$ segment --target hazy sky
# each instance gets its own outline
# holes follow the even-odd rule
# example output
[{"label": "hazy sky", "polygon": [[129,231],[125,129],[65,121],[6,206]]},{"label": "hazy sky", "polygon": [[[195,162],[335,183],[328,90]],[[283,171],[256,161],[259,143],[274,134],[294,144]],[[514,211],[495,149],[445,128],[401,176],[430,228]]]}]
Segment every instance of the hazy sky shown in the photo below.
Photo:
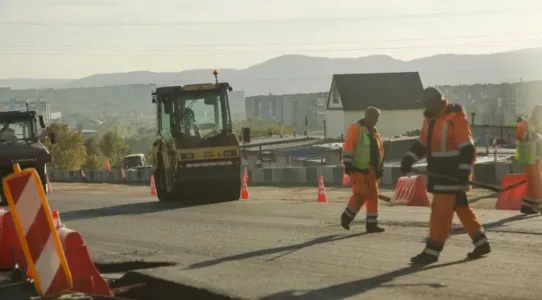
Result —
[{"label": "hazy sky", "polygon": [[196,68],[243,68],[283,54],[301,54],[331,57],[356,57],[374,54],[386,54],[405,60],[441,53],[488,53],[514,49],[542,46],[542,2],[533,0],[378,0],[231,0],[227,1],[189,0],[0,0],[0,78],[18,77],[49,78],[77,78],[99,73],[122,72],[142,70],[157,71],[177,71]]}]

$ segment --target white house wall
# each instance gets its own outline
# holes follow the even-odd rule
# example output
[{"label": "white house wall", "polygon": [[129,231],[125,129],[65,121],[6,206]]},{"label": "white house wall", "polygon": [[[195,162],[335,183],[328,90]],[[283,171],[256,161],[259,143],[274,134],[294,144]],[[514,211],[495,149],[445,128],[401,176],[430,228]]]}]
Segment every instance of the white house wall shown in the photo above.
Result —
[{"label": "white house wall", "polygon": [[[423,122],[423,109],[417,110],[381,110],[381,116],[377,125],[376,125],[382,137],[388,137],[401,135],[408,131],[413,130],[420,129]],[[341,111],[329,110],[326,112],[327,116],[327,123],[329,124],[328,135],[331,138],[339,138],[342,133],[345,137],[349,126],[360,119],[364,117],[364,111]],[[336,124],[341,123],[340,126]]]},{"label": "white house wall", "polygon": [[341,134],[344,134],[344,111],[340,110],[326,110],[326,123],[327,137],[330,138],[340,138]]}]

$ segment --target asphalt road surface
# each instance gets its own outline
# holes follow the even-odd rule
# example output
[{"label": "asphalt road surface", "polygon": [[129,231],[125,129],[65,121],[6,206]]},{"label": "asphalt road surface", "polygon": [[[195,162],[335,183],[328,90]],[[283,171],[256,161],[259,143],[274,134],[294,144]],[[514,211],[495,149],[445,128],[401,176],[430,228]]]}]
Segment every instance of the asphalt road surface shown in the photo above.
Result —
[{"label": "asphalt road surface", "polygon": [[[422,250],[427,232],[428,208],[393,207],[382,205],[381,224],[388,230],[382,234],[364,235],[363,214],[359,216],[351,231],[345,231],[339,224],[339,217],[344,208],[345,198],[336,198],[329,192],[330,202],[325,204],[317,203],[315,189],[305,189],[305,197],[291,189],[251,189],[252,200],[190,207],[160,204],[154,197],[146,196],[147,190],[141,188],[141,194],[122,192],[125,187],[115,189],[111,186],[105,191],[95,188],[87,189],[57,185],[54,193],[49,195],[50,206],[59,210],[61,220],[66,226],[82,233],[96,262],[138,259],[174,262],[175,266],[147,270],[141,272],[175,281],[192,284],[247,299],[454,299],[539,299],[542,292],[539,276],[542,265],[540,257],[542,246],[542,217],[523,217],[516,212],[476,209],[480,219],[485,224],[492,241],[493,251],[488,257],[474,261],[464,261],[466,253],[472,250],[472,243],[461,229],[454,229],[439,262],[431,266],[421,268],[408,265],[410,258]],[[342,190],[343,196],[348,196],[348,190]]]}]

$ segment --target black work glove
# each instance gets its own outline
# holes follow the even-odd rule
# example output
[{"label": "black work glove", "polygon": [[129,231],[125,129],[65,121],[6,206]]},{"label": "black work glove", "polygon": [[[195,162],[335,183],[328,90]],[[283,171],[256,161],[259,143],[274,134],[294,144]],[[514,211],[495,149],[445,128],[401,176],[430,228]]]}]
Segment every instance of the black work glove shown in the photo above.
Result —
[{"label": "black work glove", "polygon": [[346,174],[350,176],[352,172],[352,163],[344,163],[344,170]]},{"label": "black work glove", "polygon": [[401,173],[405,174],[405,175],[411,172],[412,168],[412,166],[414,163],[415,162],[413,157],[409,156],[404,156],[401,162],[401,170],[400,168]]}]

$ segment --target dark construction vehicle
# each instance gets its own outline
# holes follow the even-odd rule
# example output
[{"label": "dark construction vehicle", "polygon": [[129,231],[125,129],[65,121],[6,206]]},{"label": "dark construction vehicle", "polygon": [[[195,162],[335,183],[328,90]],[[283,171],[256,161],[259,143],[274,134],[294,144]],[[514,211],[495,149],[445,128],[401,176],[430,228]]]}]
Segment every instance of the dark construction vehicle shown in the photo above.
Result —
[{"label": "dark construction vehicle", "polygon": [[[154,174],[157,195],[160,201],[171,201],[186,202],[194,200],[198,202],[203,201],[231,201],[240,199],[241,181],[241,157],[239,140],[233,131],[230,113],[228,93],[233,88],[226,82],[218,82],[217,73],[215,69],[215,83],[194,84],[181,86],[158,87],[153,94],[152,102],[156,104],[158,137],[153,144]],[[245,128],[243,132],[243,140],[250,142],[250,130]],[[204,194],[207,199],[201,199],[200,193]]]},{"label": "dark construction vehicle", "polygon": [[[0,179],[14,172],[13,171],[13,163],[19,163],[21,169],[30,168],[35,168],[39,175],[45,192],[47,191],[46,184],[46,176],[47,172],[46,168],[46,164],[51,162],[51,155],[47,148],[42,144],[45,137],[41,137],[38,131],[36,118],[38,116],[36,111],[29,111],[27,106],[27,111],[8,111],[0,112]],[[5,199],[2,185],[0,183],[0,203],[6,204],[7,200]],[[42,129],[46,128],[46,124],[42,115],[39,115],[39,124]],[[51,143],[55,144],[55,136],[52,132],[49,137]]]}]

